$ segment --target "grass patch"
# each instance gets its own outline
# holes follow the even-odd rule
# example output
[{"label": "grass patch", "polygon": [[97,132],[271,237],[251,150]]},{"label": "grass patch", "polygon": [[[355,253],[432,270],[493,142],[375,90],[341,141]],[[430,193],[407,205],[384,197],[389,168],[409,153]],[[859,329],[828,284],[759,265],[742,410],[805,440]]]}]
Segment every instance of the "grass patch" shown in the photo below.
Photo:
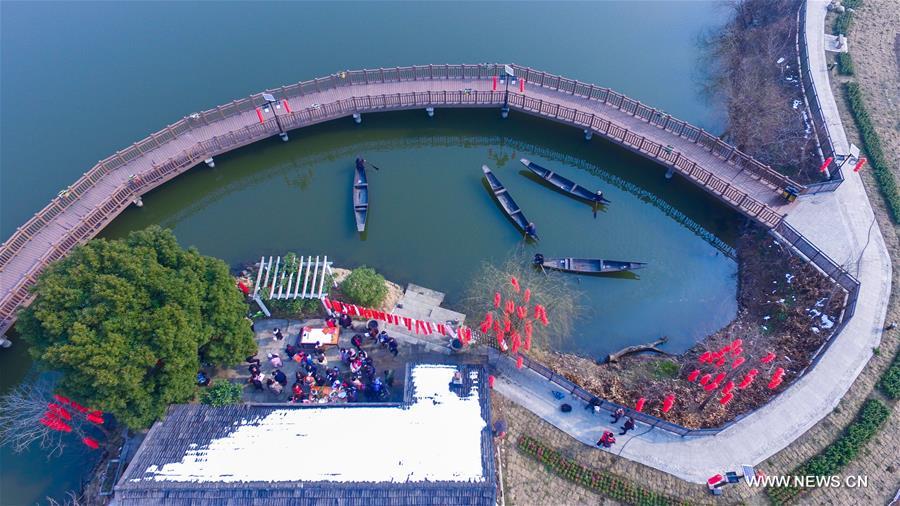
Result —
[{"label": "grass patch", "polygon": [[[821,452],[787,474],[793,476],[827,476],[836,475],[857,456],[860,450],[877,432],[890,415],[891,410],[878,400],[870,399],[865,403],[855,419],[838,439]],[[791,502],[807,490],[805,488],[789,486],[782,487],[767,487],[766,493],[773,503],[777,505]]]},{"label": "grass patch", "polygon": [[850,76],[854,75],[855,71],[851,55],[848,53],[838,53],[837,58],[836,56],[837,67],[839,74],[844,75]]},{"label": "grass patch", "polygon": [[650,366],[650,373],[654,378],[659,379],[675,378],[679,375],[680,367],[676,362],[669,360],[659,360],[651,363]]},{"label": "grass patch", "polygon": [[631,481],[615,475],[583,466],[572,459],[564,457],[560,452],[530,436],[523,435],[518,438],[516,446],[521,453],[541,463],[548,472],[584,487],[591,491],[623,503],[628,504],[645,506],[690,504],[686,501],[681,500],[643,488]]},{"label": "grass patch", "polygon": [[865,106],[863,94],[857,82],[850,82],[845,85],[851,111],[861,135],[864,149],[868,157],[868,162],[874,174],[880,190],[886,201],[892,217],[895,223],[900,223],[900,195],[898,191],[896,180],[891,172],[883,150],[881,141],[877,133]]}]

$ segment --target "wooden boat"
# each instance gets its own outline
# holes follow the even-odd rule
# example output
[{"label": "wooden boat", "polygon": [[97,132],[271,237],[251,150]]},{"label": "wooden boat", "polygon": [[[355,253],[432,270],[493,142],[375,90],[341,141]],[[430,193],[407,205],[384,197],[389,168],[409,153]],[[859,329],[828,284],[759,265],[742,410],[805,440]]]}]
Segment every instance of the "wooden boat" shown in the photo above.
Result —
[{"label": "wooden boat", "polygon": [[357,158],[353,186],[353,209],[358,232],[364,232],[365,230],[369,203],[367,178],[365,170],[365,162],[361,158]]},{"label": "wooden boat", "polygon": [[511,218],[516,225],[525,235],[534,239],[538,239],[535,229],[529,230],[529,221],[527,220],[519,207],[499,180],[486,165],[482,165],[482,169],[486,178],[495,197],[502,207],[507,215]]},{"label": "wooden boat", "polygon": [[630,262],[594,259],[560,258],[545,258],[540,254],[536,254],[534,258],[534,264],[546,268],[575,273],[597,274],[602,273],[611,273],[635,270],[645,267],[647,263],[637,262]]},{"label": "wooden boat", "polygon": [[548,183],[565,193],[592,203],[607,204],[610,202],[603,197],[601,191],[593,192],[583,187],[564,177],[536,164],[524,158],[519,161],[526,166],[529,170]]}]

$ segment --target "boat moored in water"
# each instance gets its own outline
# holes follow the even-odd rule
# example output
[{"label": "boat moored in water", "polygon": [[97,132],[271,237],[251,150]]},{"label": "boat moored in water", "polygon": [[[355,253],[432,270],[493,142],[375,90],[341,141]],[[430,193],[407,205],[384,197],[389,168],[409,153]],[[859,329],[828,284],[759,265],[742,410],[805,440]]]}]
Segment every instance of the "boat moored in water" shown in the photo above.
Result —
[{"label": "boat moored in water", "polygon": [[533,173],[545,181],[568,195],[597,204],[607,204],[611,202],[604,198],[601,191],[593,192],[564,177],[534,163],[527,159],[523,158],[519,161],[528,168]]},{"label": "boat moored in water", "polygon": [[591,274],[610,273],[629,271],[646,267],[646,263],[595,259],[583,259],[566,257],[562,258],[546,258],[540,252],[534,256],[533,264],[545,268],[575,273]]},{"label": "boat moored in water", "polygon": [[502,207],[504,211],[513,221],[516,225],[526,236],[538,240],[535,225],[527,220],[519,207],[506,189],[499,180],[487,166],[483,164],[482,169],[485,176],[495,197]]},{"label": "boat moored in water", "polygon": [[352,189],[353,195],[353,209],[358,232],[365,232],[369,202],[367,178],[365,168],[365,160],[361,158],[357,158]]}]

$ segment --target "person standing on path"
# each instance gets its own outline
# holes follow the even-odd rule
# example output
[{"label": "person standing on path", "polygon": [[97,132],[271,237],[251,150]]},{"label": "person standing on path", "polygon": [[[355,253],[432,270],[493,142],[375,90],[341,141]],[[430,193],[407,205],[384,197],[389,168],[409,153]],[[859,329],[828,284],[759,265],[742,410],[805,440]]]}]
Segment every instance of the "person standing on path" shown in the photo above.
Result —
[{"label": "person standing on path", "polygon": [[621,437],[621,435],[625,435],[628,431],[633,430],[635,427],[635,423],[633,418],[632,417],[628,417],[622,428],[622,430],[619,434]]},{"label": "person standing on path", "polygon": [[612,420],[611,423],[616,424],[621,417],[625,415],[624,409],[620,408],[618,408],[612,416]]}]

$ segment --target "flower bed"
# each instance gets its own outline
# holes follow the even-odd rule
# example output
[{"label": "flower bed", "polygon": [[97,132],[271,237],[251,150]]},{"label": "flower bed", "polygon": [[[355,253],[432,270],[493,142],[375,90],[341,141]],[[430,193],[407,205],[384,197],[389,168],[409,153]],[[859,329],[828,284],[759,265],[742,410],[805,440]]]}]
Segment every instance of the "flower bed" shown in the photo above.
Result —
[{"label": "flower bed", "polygon": [[[890,415],[891,411],[881,402],[871,398],[863,406],[856,418],[839,438],[820,453],[792,471],[787,475],[794,476],[830,476],[835,475],[855,458],[861,449],[877,432]],[[765,491],[774,504],[786,504],[792,501],[805,492],[806,488],[790,486],[782,487],[768,487]]]},{"label": "flower bed", "polygon": [[661,505],[684,504],[688,503],[638,486],[630,481],[615,475],[583,466],[575,461],[565,457],[558,451],[527,435],[521,435],[517,441],[517,447],[519,451],[542,464],[547,471],[584,487],[591,491],[623,503],[637,505]]}]

